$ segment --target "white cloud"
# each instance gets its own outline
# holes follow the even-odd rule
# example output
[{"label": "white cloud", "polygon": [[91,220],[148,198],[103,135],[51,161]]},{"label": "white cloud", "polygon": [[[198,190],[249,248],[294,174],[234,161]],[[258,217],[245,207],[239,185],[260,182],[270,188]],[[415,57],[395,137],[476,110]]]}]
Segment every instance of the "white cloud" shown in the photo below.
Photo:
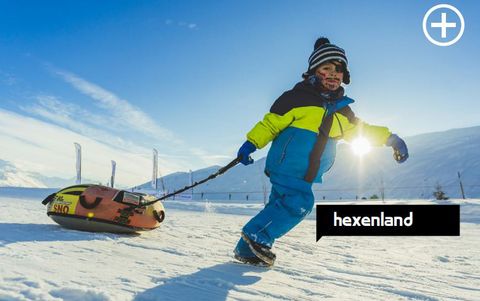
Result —
[{"label": "white cloud", "polygon": [[123,128],[124,126],[141,133],[148,134],[152,137],[166,139],[170,142],[178,142],[171,131],[157,125],[155,121],[141,110],[125,100],[120,98],[113,93],[72,73],[56,69],[51,68],[54,72],[80,92],[91,97],[93,99],[97,101],[97,105],[111,113],[111,116],[116,119],[121,120]]},{"label": "white cloud", "polygon": [[[11,162],[26,171],[37,172],[43,175],[53,177],[72,178],[75,173],[75,159],[73,142],[81,143],[83,150],[83,167],[84,177],[103,182],[107,182],[110,172],[110,160],[115,160],[117,164],[117,184],[124,186],[130,186],[148,181],[151,174],[151,149],[138,147],[141,152],[131,152],[107,145],[67,129],[32,118],[23,116],[0,108],[0,143],[1,147],[0,158]],[[179,170],[185,170],[186,167],[171,160],[164,160],[160,158],[161,173],[165,174]]]},{"label": "white cloud", "polygon": [[51,122],[74,131],[80,134],[115,147],[132,151],[138,151],[135,143],[126,140],[117,135],[125,132],[125,128],[120,120],[107,115],[102,116],[88,111],[74,104],[59,101],[56,97],[48,95],[41,95],[36,97],[37,102],[31,105],[19,106],[22,110],[29,113],[43,118]]},{"label": "white cloud", "polygon": [[179,27],[185,27],[191,30],[195,30],[198,29],[198,25],[194,23],[191,23],[183,21],[175,22],[174,20],[168,19],[164,21],[167,26],[172,26],[170,25],[175,24]]},{"label": "white cloud", "polygon": [[[70,84],[80,92],[89,96],[96,101],[99,106],[107,110],[107,113],[97,118],[95,114],[88,113],[93,118],[85,118],[86,120],[107,119],[107,124],[96,124],[104,128],[110,128],[111,132],[120,129],[124,130],[128,128],[135,131],[140,134],[148,134],[154,143],[163,144],[166,142],[176,148],[175,153],[184,153],[193,155],[190,161],[195,158],[208,165],[217,164],[225,156],[207,153],[199,148],[193,148],[180,139],[176,138],[172,131],[158,126],[155,121],[142,111],[127,101],[120,98],[113,93],[70,72],[59,70],[49,65],[49,69]],[[100,135],[101,141],[110,141],[111,139],[106,138],[104,133],[98,130],[94,131],[90,128],[84,125],[77,125],[75,124],[73,128],[82,126],[83,132],[95,137]],[[37,113],[42,113],[44,117],[56,122],[54,116],[47,117],[45,113],[37,111]],[[47,105],[56,106],[59,103],[51,102]],[[73,108],[71,106],[67,106],[67,111]],[[73,122],[78,122],[78,118],[74,118]],[[73,124],[71,120],[64,124]],[[81,111],[78,107],[74,110]],[[62,116],[58,119],[62,121]],[[60,110],[61,113],[66,110]],[[94,135],[96,131],[97,135]]]},{"label": "white cloud", "polygon": [[139,108],[109,91],[70,72],[59,70],[47,64],[48,69],[80,92],[92,99],[92,103],[81,105],[66,101],[58,97],[44,94],[35,96],[32,103],[19,106],[29,117],[0,108],[0,158],[14,164],[26,172],[36,172],[49,177],[71,178],[75,175],[73,142],[81,143],[84,150],[84,177],[105,183],[110,173],[110,159],[118,162],[117,183],[124,186],[136,185],[149,180],[151,172],[151,146],[160,150],[159,157],[160,172],[164,175],[177,171],[200,168],[228,161],[229,157],[206,152],[198,147],[193,147],[175,136],[173,132],[160,126],[150,117]]}]

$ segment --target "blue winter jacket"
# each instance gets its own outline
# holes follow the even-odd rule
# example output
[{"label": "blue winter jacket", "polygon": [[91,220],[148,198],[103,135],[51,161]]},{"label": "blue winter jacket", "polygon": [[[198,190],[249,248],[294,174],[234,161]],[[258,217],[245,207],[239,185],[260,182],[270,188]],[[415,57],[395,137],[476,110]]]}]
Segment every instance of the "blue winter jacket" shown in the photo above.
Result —
[{"label": "blue winter jacket", "polygon": [[[351,140],[356,137],[362,136],[369,140],[371,144],[380,146],[384,144],[391,133],[388,128],[370,125],[358,119],[348,106],[355,101],[343,95],[343,89],[333,96],[321,93],[306,80],[295,85],[293,89],[286,92],[276,100],[262,121],[258,122],[247,135],[247,139],[258,148],[262,148],[273,140],[272,145],[268,153],[265,171],[270,176],[282,175],[294,179],[303,180],[309,166],[312,162],[311,153],[317,139],[326,139],[323,152],[316,154],[320,159],[320,166],[313,182],[321,183],[323,174],[331,168],[335,160],[337,142],[341,139]],[[329,133],[319,134],[319,129],[322,122],[333,115]]]}]

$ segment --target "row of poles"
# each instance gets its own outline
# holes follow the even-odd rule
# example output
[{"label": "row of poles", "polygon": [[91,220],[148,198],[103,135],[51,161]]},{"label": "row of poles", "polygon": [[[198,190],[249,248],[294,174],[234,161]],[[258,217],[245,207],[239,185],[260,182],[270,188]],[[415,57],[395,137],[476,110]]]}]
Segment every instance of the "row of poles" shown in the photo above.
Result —
[{"label": "row of poles", "polygon": [[[77,185],[82,183],[82,146],[78,143],[74,141],[75,149],[76,161],[75,168],[76,166],[77,177],[75,181]],[[158,151],[155,149],[153,149],[153,164],[152,185],[153,189],[158,190],[158,173],[159,175],[158,166]],[[113,188],[115,185],[115,174],[117,167],[117,163],[115,160],[111,160],[112,166],[112,172],[110,178],[110,184],[109,186]],[[165,184],[162,177],[161,182],[163,191],[165,191]]]},{"label": "row of poles", "polygon": [[[160,175],[160,179],[162,191],[165,195],[167,193],[164,181],[160,174],[158,167],[158,152],[154,147],[153,152],[153,166],[151,186],[158,193],[158,181]],[[82,180],[82,149],[80,144],[75,142],[76,158],[76,184],[81,184]],[[113,188],[115,184],[116,162],[117,161],[111,160],[111,173],[109,186]],[[457,172],[457,176],[458,176],[461,194],[463,199],[466,198],[460,172]],[[385,198],[385,188],[383,179],[383,175],[381,179],[380,192],[380,196],[382,200]],[[262,191],[264,195],[264,201],[266,201],[267,196],[266,183],[264,182]],[[193,174],[190,169],[190,184],[193,184]],[[191,196],[193,200],[193,187],[191,190]]]},{"label": "row of poles", "polygon": [[[156,191],[158,191],[158,180],[160,175],[160,180],[162,187],[163,193],[167,193],[164,181],[160,174],[158,167],[158,152],[154,147],[153,152],[153,164],[152,179],[151,183],[152,187]],[[76,142],[74,143],[76,155],[76,183],[77,185],[82,183],[82,146]],[[115,183],[116,165],[116,161],[111,160],[111,175],[110,177],[109,186],[113,188]],[[193,183],[193,175],[190,169],[190,182]],[[193,196],[193,187],[191,192]]]}]

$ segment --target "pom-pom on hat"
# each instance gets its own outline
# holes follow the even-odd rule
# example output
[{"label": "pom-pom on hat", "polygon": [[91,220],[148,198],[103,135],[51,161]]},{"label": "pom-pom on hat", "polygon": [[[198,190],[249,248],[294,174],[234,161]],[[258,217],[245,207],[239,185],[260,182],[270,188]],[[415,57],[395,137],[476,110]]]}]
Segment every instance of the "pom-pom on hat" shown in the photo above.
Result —
[{"label": "pom-pom on hat", "polygon": [[322,37],[316,40],[313,51],[309,58],[308,62],[309,64],[308,69],[303,75],[304,78],[314,74],[317,67],[324,63],[332,60],[339,61],[342,65],[344,69],[344,74],[343,81],[346,85],[350,83],[350,75],[347,67],[348,61],[344,49],[330,43],[329,39],[325,37]]}]

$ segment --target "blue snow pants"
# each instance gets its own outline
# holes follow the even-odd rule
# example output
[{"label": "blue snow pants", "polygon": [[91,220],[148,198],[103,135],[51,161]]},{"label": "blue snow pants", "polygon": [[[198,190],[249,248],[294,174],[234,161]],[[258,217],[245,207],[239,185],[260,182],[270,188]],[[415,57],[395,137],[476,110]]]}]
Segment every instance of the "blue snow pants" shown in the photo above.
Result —
[{"label": "blue snow pants", "polygon": [[[249,238],[260,244],[265,245],[271,248],[275,240],[288,232],[303,220],[312,210],[314,203],[314,198],[312,190],[312,184],[302,180],[282,175],[270,174],[270,179],[272,187],[268,202],[265,207],[244,226],[242,230]],[[253,257],[255,256],[241,237],[235,249],[235,253],[243,257]]]}]

